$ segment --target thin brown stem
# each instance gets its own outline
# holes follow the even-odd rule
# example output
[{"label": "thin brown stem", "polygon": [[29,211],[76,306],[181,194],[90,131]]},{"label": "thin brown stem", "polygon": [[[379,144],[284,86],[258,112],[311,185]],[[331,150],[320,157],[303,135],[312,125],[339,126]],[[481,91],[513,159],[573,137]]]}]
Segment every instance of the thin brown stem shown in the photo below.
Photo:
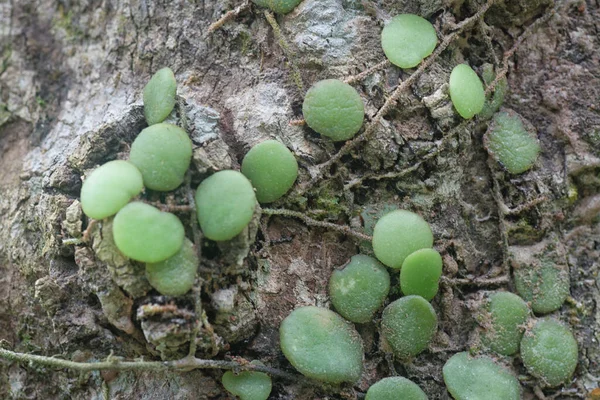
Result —
[{"label": "thin brown stem", "polygon": [[113,360],[97,362],[78,362],[56,358],[24,353],[14,352],[0,347],[0,358],[6,359],[12,361],[29,363],[62,369],[68,369],[76,371],[84,372],[108,370],[121,371],[187,371],[197,369],[249,370],[262,372],[293,381],[302,381],[305,379],[300,376],[277,369],[261,365],[251,364],[248,362],[213,360],[200,359],[193,357],[186,357],[182,359],[171,361],[129,361]]},{"label": "thin brown stem", "polygon": [[348,84],[352,84],[363,80],[377,71],[385,68],[389,66],[390,64],[389,60],[386,59],[372,67],[356,75],[347,78],[343,81]]},{"label": "thin brown stem", "polygon": [[147,204],[151,205],[157,208],[162,211],[169,212],[189,212],[193,211],[193,207],[190,205],[185,205],[165,204],[160,202],[150,201],[144,201],[146,200],[142,201]]},{"label": "thin brown stem", "polygon": [[[196,341],[202,325],[201,316],[204,312],[202,306],[201,295],[202,279],[197,271],[197,279],[192,290],[194,297],[194,303],[195,323],[191,333],[188,356],[191,357],[195,356],[197,345]],[[190,215],[194,245],[195,250],[199,260],[201,259],[202,253],[201,255],[202,234],[198,228],[196,206],[194,192],[191,187],[191,173],[189,170],[185,178],[185,185]]]},{"label": "thin brown stem", "polygon": [[212,33],[223,26],[227,22],[236,17],[242,12],[250,8],[250,1],[243,1],[245,2],[234,9],[227,12],[219,19],[213,23],[208,27],[207,35],[213,34]]},{"label": "thin brown stem", "polygon": [[266,215],[277,215],[291,217],[300,219],[308,225],[313,226],[321,227],[334,230],[367,241],[371,241],[373,237],[353,230],[347,226],[313,219],[307,216],[303,213],[284,209],[273,209],[265,208],[261,211]]},{"label": "thin brown stem", "polygon": [[509,249],[508,235],[506,227],[505,216],[506,216],[505,209],[508,209],[503,200],[501,192],[500,185],[496,176],[495,167],[495,163],[489,156],[487,163],[492,180],[492,195],[496,203],[498,211],[499,227],[503,250],[503,266],[507,274],[509,271],[508,253]]},{"label": "thin brown stem", "polygon": [[443,278],[443,282],[455,286],[472,286],[479,287],[498,286],[507,284],[511,280],[509,275],[502,275],[497,277],[491,278],[476,278],[472,279],[460,278]]}]

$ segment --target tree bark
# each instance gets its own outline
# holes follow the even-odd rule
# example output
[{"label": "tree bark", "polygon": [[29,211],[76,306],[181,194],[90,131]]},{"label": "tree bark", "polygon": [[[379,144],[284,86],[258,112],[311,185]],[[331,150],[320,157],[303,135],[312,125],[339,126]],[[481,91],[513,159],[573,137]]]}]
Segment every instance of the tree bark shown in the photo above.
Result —
[{"label": "tree bark", "polygon": [[[468,350],[476,324],[469,306],[481,290],[515,289],[510,276],[517,259],[544,255],[568,269],[571,283],[570,298],[553,316],[569,324],[579,344],[579,363],[573,381],[557,389],[542,389],[546,396],[583,398],[595,388],[600,377],[599,323],[600,213],[600,3],[596,0],[497,0],[482,20],[465,27],[439,56],[400,95],[397,103],[372,128],[369,136],[327,168],[318,168],[340,151],[341,145],[331,143],[301,124],[289,124],[300,118],[304,90],[320,79],[353,77],[385,60],[378,38],[386,19],[403,12],[417,13],[433,21],[441,41],[485,5],[480,0],[362,0],[305,0],[288,15],[275,17],[281,29],[278,35],[260,8],[252,4],[212,33],[208,26],[241,3],[197,0],[0,0],[0,340],[14,351],[88,362],[114,357],[151,360],[176,359],[187,355],[189,335],[197,336],[196,357],[223,360],[242,356],[294,374],[278,347],[278,326],[293,308],[304,305],[330,306],[326,288],[331,272],[360,251],[370,253],[369,244],[347,230],[369,235],[376,218],[387,209],[402,208],[418,212],[432,225],[436,248],[444,257],[444,281],[433,303],[440,324],[431,348],[408,363],[392,362],[379,346],[378,321],[358,326],[366,352],[364,374],[357,384],[325,389],[275,377],[272,399],[359,398],[377,380],[396,373],[416,381],[431,399],[448,399],[440,369],[453,353]],[[188,206],[190,193],[204,177],[219,169],[237,168],[251,146],[267,138],[278,138],[294,152],[302,166],[296,189],[269,208],[297,210],[312,219],[345,226],[339,230],[288,215],[257,215],[247,232],[226,245],[203,241],[199,279],[193,293],[175,299],[157,295],[145,280],[143,266],[118,255],[110,241],[110,220],[90,226],[77,201],[83,177],[99,164],[127,156],[130,143],[145,125],[140,93],[152,74],[165,65],[174,70],[178,83],[178,105],[169,119],[187,129],[195,146],[189,182],[168,197],[148,192],[146,200]],[[0,398],[145,399],[226,398],[218,370],[79,373],[37,365],[0,360]],[[489,123],[482,118],[463,124],[450,104],[446,84],[453,65],[465,62],[480,72],[485,62],[508,71],[508,90],[504,104],[533,124],[543,150],[531,171],[512,176],[489,157],[481,139]],[[415,73],[385,64],[354,84],[365,103],[366,127],[400,83]],[[505,360],[522,380],[525,398],[535,398],[539,386],[517,359]],[[193,216],[183,208],[177,214],[187,226],[187,237],[199,239]],[[390,301],[400,296],[396,278]],[[90,240],[79,243],[85,229]]]}]

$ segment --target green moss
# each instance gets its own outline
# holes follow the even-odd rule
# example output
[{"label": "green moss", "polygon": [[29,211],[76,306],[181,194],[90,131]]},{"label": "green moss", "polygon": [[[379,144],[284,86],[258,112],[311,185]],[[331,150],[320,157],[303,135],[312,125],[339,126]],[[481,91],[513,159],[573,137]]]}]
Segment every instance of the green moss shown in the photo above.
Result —
[{"label": "green moss", "polygon": [[572,184],[568,186],[567,196],[568,204],[571,205],[575,204],[579,197],[577,186],[576,186]]},{"label": "green moss", "polygon": [[69,10],[66,14],[63,7],[59,7],[59,16],[53,22],[56,27],[63,29],[66,33],[69,39],[73,40],[79,38],[80,38],[84,35],[84,31],[80,29],[77,25],[73,23],[73,10]]},{"label": "green moss", "polygon": [[303,374],[308,377],[329,383],[354,382],[358,380],[362,372],[363,351],[361,339],[354,327],[334,312],[323,308],[309,306],[295,309],[280,325],[280,345],[285,356],[294,367]]},{"label": "green moss", "polygon": [[507,370],[486,356],[472,357],[466,352],[454,354],[443,367],[443,378],[448,390],[455,400],[488,400],[492,399],[513,400],[517,400],[521,399],[521,388],[517,379]]},{"label": "green moss", "polygon": [[[232,371],[228,371],[223,374],[222,383],[226,390],[235,396],[237,396],[242,400],[267,400],[272,389],[272,385],[271,378],[265,373],[254,371],[243,371],[235,375]],[[252,361],[251,364],[256,365],[263,365],[258,361]]]},{"label": "green moss", "polygon": [[329,282],[329,294],[333,305],[338,313],[348,320],[358,323],[366,323],[372,320],[373,315],[382,305],[389,292],[390,286],[390,278],[386,268],[373,258],[365,255],[355,255],[347,265],[341,270],[337,270],[333,272]]},{"label": "green moss", "polygon": [[571,331],[566,327],[554,319],[543,319],[537,321],[533,327],[525,334],[521,343],[521,355],[523,362],[529,373],[541,379],[546,385],[553,386],[557,386],[571,378],[577,365],[578,355],[577,343]]},{"label": "green moss", "polygon": [[367,391],[365,400],[396,400],[400,399],[405,400],[425,400],[429,399],[418,385],[408,379],[399,376],[385,378],[372,385]]},{"label": "green moss", "polygon": [[534,164],[540,152],[540,146],[534,128],[525,124],[524,120],[516,113],[510,110],[506,110],[500,112],[495,115],[484,137],[484,145],[490,155],[506,168],[507,171],[513,174],[517,174],[522,173],[530,169]]},{"label": "green moss", "polygon": [[359,131],[362,126],[364,117],[364,107],[362,99],[356,90],[351,86],[339,80],[333,79],[327,79],[315,83],[307,92],[304,100],[302,109],[304,117],[308,126],[318,133],[335,141],[342,141],[350,139]]},{"label": "green moss", "polygon": [[534,226],[525,218],[521,218],[515,222],[506,221],[508,239],[511,244],[532,244],[538,242],[544,238],[545,231]]},{"label": "green moss", "polygon": [[483,345],[500,354],[508,356],[515,354],[518,350],[524,330],[524,326],[530,314],[529,308],[522,298],[512,293],[506,292],[497,292],[490,295],[486,300],[483,313],[484,331],[481,338]]},{"label": "green moss", "polygon": [[416,355],[426,349],[437,329],[437,317],[432,305],[420,296],[407,296],[395,301],[385,308],[382,315],[381,330],[381,334],[386,343],[390,346],[394,354],[401,359],[405,359]]}]

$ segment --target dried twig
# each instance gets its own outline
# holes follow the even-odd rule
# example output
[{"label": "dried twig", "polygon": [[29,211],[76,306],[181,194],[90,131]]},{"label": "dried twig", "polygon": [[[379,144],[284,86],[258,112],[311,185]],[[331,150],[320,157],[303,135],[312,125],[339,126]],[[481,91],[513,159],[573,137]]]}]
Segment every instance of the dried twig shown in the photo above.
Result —
[{"label": "dried twig", "polygon": [[306,121],[303,119],[298,119],[294,120],[291,120],[289,123],[290,126],[302,126],[306,124]]},{"label": "dried twig", "polygon": [[506,215],[517,215],[527,210],[531,209],[531,208],[548,200],[547,196],[540,196],[525,203],[520,205],[513,208],[509,208],[506,204],[502,203],[503,206],[500,210]]},{"label": "dried twig", "polygon": [[225,23],[234,18],[242,12],[251,7],[249,1],[244,1],[243,3],[234,9],[229,11],[223,15],[220,19],[216,21],[209,26],[207,31],[207,35],[211,34],[218,29],[222,27]]}]

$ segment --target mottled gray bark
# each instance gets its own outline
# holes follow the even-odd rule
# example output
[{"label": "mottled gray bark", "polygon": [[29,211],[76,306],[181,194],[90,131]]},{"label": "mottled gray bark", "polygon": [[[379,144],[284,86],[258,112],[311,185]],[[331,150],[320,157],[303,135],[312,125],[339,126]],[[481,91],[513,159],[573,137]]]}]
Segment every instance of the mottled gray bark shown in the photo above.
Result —
[{"label": "mottled gray bark", "polygon": [[[197,291],[175,300],[155,295],[145,280],[142,266],[120,257],[110,242],[110,222],[91,227],[88,245],[63,244],[64,239],[79,238],[88,225],[77,203],[82,175],[105,161],[126,157],[130,142],[144,126],[140,92],[152,73],[164,66],[172,67],[178,81],[179,102],[171,118],[186,128],[195,145],[190,188],[216,169],[237,168],[248,147],[266,138],[278,138],[294,151],[302,165],[299,186],[308,183],[317,168],[341,148],[303,126],[288,123],[301,117],[302,92],[295,86],[290,63],[298,65],[305,88],[322,78],[348,78],[384,60],[378,37],[386,19],[400,12],[418,13],[433,20],[441,38],[480,7],[483,0],[404,0],[398,1],[304,0],[294,12],[276,18],[293,54],[286,58],[260,8],[250,7],[209,36],[207,26],[240,3],[192,0],[0,0],[0,337],[14,350],[81,361],[104,359],[111,354],[129,359],[173,359],[186,354],[195,319],[194,293],[200,292],[206,318],[197,338],[197,357],[261,359],[268,366],[293,371],[278,349],[278,325],[298,305],[330,306],[326,289],[331,271],[368,246],[351,236],[280,216],[256,218],[243,235],[225,245],[205,244]],[[299,210],[314,218],[345,225],[367,234],[381,211],[400,207],[419,212],[432,226],[447,278],[433,304],[441,322],[432,346],[408,364],[389,363],[379,348],[378,321],[358,327],[366,349],[365,372],[355,387],[332,388],[328,394],[316,388],[275,378],[272,398],[353,398],[377,380],[394,372],[417,381],[431,399],[448,399],[441,375],[442,365],[453,353],[467,349],[476,324],[467,305],[480,289],[515,288],[503,278],[514,260],[535,258],[541,243],[570,271],[571,296],[555,316],[570,324],[578,340],[580,360],[574,381],[561,389],[544,391],[559,398],[586,396],[600,380],[599,324],[600,208],[600,4],[597,0],[563,0],[556,3],[556,14],[519,45],[509,63],[509,90],[505,103],[535,126],[543,150],[533,170],[514,177],[490,161],[481,141],[486,121],[471,123],[451,137],[444,136],[460,123],[449,102],[445,83],[454,64],[466,62],[479,70],[484,63],[501,65],[503,57],[528,25],[552,9],[548,1],[500,0],[487,12],[484,23],[470,26],[402,96],[371,136],[334,165],[301,196],[297,191],[271,207]],[[85,375],[38,366],[0,361],[0,398],[101,398],[107,390],[113,399],[225,398],[219,371],[90,373]],[[365,100],[367,119],[373,118],[400,80],[412,73],[388,66],[354,85]],[[536,384],[517,359],[507,361],[522,378],[526,398],[532,398]],[[188,189],[175,190],[172,202],[187,205]],[[444,139],[444,149],[434,157],[426,157]],[[179,217],[191,228],[190,213],[180,212]],[[148,200],[170,201],[155,195]]]}]

